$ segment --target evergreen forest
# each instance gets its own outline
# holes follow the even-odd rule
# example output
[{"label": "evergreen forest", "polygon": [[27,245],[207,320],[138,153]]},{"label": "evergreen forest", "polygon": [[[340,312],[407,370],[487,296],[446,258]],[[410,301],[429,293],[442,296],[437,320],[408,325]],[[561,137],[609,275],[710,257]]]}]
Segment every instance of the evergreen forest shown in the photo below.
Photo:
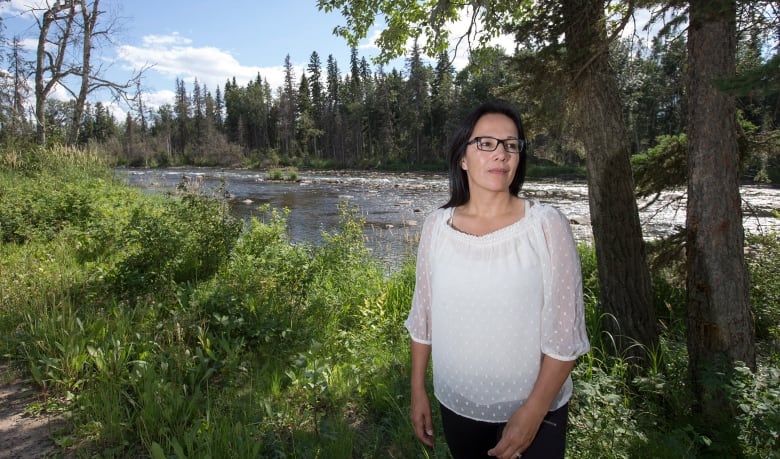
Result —
[{"label": "evergreen forest", "polygon": [[[277,166],[444,170],[444,154],[451,129],[471,108],[492,97],[513,100],[524,115],[531,162],[583,167],[585,153],[567,131],[564,86],[556,83],[555,69],[533,66],[534,52],[525,50],[511,55],[501,48],[476,49],[468,66],[457,72],[444,52],[435,63],[424,59],[421,48],[415,45],[409,51],[402,69],[373,66],[353,46],[349,63],[340,64],[330,55],[324,61],[316,51],[311,54],[306,70],[297,76],[289,55],[284,63],[284,86],[272,88],[261,74],[243,85],[229,78],[222,87],[209,88],[195,80],[190,84],[177,79],[174,103],[152,110],[143,106],[143,93],[135,94],[135,103],[124,120],[117,120],[102,102],[87,103],[79,121],[78,138],[71,139],[74,103],[46,99],[47,144],[98,145],[119,165],[149,167],[181,165],[258,167],[265,168]],[[614,42],[610,53],[611,63],[617,73],[632,154],[672,154],[680,162],[679,137],[686,132],[686,106],[685,89],[686,42],[679,34],[658,37],[649,44],[632,36]],[[738,94],[740,121],[740,145],[744,160],[742,178],[763,183],[780,181],[776,146],[778,114],[777,92],[771,89],[777,57],[769,61],[764,52],[771,42],[745,33],[739,45],[739,68],[744,80],[731,83]],[[2,105],[0,141],[9,146],[35,141],[35,127],[22,111],[11,103]],[[13,102],[18,85],[6,84],[4,100]]]}]

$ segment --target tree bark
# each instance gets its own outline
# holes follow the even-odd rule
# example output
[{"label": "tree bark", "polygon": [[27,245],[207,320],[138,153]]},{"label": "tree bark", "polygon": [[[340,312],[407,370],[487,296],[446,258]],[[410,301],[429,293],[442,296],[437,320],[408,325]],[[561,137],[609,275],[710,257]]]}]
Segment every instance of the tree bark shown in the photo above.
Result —
[{"label": "tree bark", "polygon": [[[652,297],[651,278],[645,257],[645,248],[634,191],[634,185],[629,158],[630,149],[615,72],[610,68],[604,14],[604,2],[600,0],[568,0],[562,1],[567,53],[567,67],[571,77],[571,89],[570,93],[573,124],[586,153],[589,200],[599,279],[600,298],[605,315],[604,328],[615,338],[618,348],[614,350],[624,356],[645,360],[648,356],[646,349],[654,350],[658,343],[656,317]],[[636,347],[637,342],[647,349]]]},{"label": "tree bark", "polygon": [[[38,145],[46,145],[46,117],[45,112],[46,100],[51,90],[69,73],[62,70],[67,47],[70,41],[75,14],[75,5],[73,0],[65,0],[56,2],[44,10],[39,23],[39,33],[36,54],[35,85],[35,98],[36,134]],[[64,23],[59,29],[59,34],[54,42],[50,40],[49,35],[52,26],[64,19]],[[49,48],[49,44],[54,48],[53,53]],[[49,81],[45,80],[48,73]],[[65,16],[61,16],[64,11]]]},{"label": "tree bark", "polygon": [[736,6],[734,0],[691,0],[688,36],[688,173],[687,236],[687,332],[689,363],[694,391],[705,425],[714,426],[732,421],[727,410],[730,405],[721,383],[711,384],[720,375],[728,377],[735,363],[740,361],[755,369],[755,338],[749,302],[749,283],[743,248],[744,242],[739,185],[739,161],[737,139],[736,108],[734,98],[718,90],[715,85],[717,79],[734,77],[736,70]]},{"label": "tree bark", "polygon": [[69,143],[77,143],[87,97],[90,91],[90,80],[92,71],[91,62],[91,54],[93,47],[92,40],[99,13],[99,0],[93,0],[91,7],[91,12],[86,0],[78,0],[82,17],[83,26],[82,45],[82,59],[80,77],[80,87],[75,102],[72,121],[68,138]]}]

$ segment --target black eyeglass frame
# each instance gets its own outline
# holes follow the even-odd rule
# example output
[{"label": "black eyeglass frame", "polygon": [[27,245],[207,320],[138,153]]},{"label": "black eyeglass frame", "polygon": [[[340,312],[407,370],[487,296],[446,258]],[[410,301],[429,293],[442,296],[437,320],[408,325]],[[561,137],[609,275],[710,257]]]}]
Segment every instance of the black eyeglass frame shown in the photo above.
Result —
[{"label": "black eyeglass frame", "polygon": [[[478,136],[468,141],[466,144],[467,145],[475,144],[478,150],[486,152],[492,152],[498,149],[498,145],[503,145],[504,151],[510,154],[520,154],[522,151],[525,143],[523,139],[512,138],[500,139],[496,138],[492,136]],[[482,144],[482,139],[491,139],[496,141],[495,145],[493,149],[485,148]],[[517,142],[517,151],[512,151],[507,148],[506,141],[513,141]]]}]

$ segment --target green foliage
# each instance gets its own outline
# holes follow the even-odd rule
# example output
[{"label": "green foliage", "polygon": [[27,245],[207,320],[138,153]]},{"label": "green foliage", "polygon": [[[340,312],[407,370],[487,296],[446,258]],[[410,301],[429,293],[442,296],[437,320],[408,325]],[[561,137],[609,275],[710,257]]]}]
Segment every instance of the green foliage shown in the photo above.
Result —
[{"label": "green foliage", "polygon": [[272,180],[282,180],[283,178],[283,172],[279,169],[273,169],[269,171],[269,179]]},{"label": "green foliage", "polygon": [[[620,385],[620,378],[605,374],[601,368],[593,367],[588,378],[578,370],[573,373],[577,383],[576,390],[578,394],[576,402],[571,404],[570,420],[572,431],[582,433],[578,435],[571,435],[567,450],[571,457],[592,457],[593,452],[599,451],[605,457],[629,457],[627,453],[633,437],[643,435],[638,430],[635,419],[631,418],[632,412],[629,400],[623,395],[627,392]],[[620,418],[619,424],[613,421]]]},{"label": "green foliage", "polygon": [[730,383],[730,395],[738,408],[737,421],[742,427],[739,432],[739,440],[744,449],[745,457],[780,457],[780,401],[780,370],[776,366],[778,362],[774,362],[774,366],[763,366],[755,374],[747,367],[736,367],[735,376]]},{"label": "green foliage", "polygon": [[179,200],[168,201],[160,209],[137,207],[132,210],[129,220],[117,236],[117,248],[122,254],[111,273],[111,280],[119,292],[143,292],[166,285],[171,282],[180,283],[196,282],[209,277],[215,273],[220,265],[228,256],[241,228],[241,223],[232,217],[222,204],[200,196],[186,195]]},{"label": "green foliage", "polygon": [[[415,266],[413,257],[389,275],[366,247],[359,210],[347,204],[341,206],[342,223],[318,245],[292,243],[287,236],[287,211],[263,207],[259,217],[242,226],[226,216],[224,204],[187,189],[168,196],[149,195],[114,184],[104,173],[79,173],[65,165],[54,166],[69,173],[55,174],[41,161],[37,169],[1,169],[3,190],[26,190],[29,202],[8,191],[1,196],[4,221],[16,221],[16,237],[0,242],[0,354],[21,364],[42,390],[41,411],[65,411],[70,422],[56,441],[89,457],[449,457],[442,434],[434,451],[415,441],[408,418],[409,339],[403,325],[414,292]],[[699,434],[689,391],[678,272],[669,264],[655,273],[657,305],[670,311],[659,349],[647,350],[650,368],[640,369],[608,352],[611,338],[602,332],[595,253],[589,245],[580,245],[588,331],[593,347],[574,370],[575,390],[571,404],[568,455],[574,457],[698,457],[726,448],[748,457],[777,457],[778,405],[778,356],[772,345],[777,328],[777,237],[752,238],[748,259],[753,281],[752,302],[764,354],[756,373],[738,368],[729,384],[731,397],[738,405],[731,443]],[[434,406],[435,426],[441,425]],[[44,204],[48,192],[52,209]]]},{"label": "green foliage", "polygon": [[48,149],[36,146],[31,146],[19,151],[7,149],[0,151],[0,170],[31,177],[43,174],[60,177],[80,178],[91,177],[110,177],[110,170],[106,168],[108,162],[103,153],[95,149],[81,149],[58,146]]},{"label": "green foliage", "polygon": [[91,157],[86,153],[82,155],[66,150],[47,153],[36,148],[20,154],[4,153],[1,159],[0,180],[0,242],[24,243],[32,239],[47,240],[66,228],[84,228],[95,213],[96,201],[100,200],[101,189],[106,183],[105,170],[101,168],[99,174],[93,174],[94,166],[88,166]]},{"label": "green foliage", "polygon": [[686,161],[687,151],[687,138],[685,134],[665,135],[658,138],[656,146],[647,150],[646,154],[635,155],[630,158],[634,172],[636,192],[637,196],[644,197],[659,193],[666,189],[684,186],[687,182],[687,165]]},{"label": "green foliage", "polygon": [[777,233],[769,233],[765,235],[750,235],[747,239],[749,250],[746,257],[746,261],[749,269],[751,286],[750,295],[757,340],[772,340],[780,343],[780,267],[777,262],[780,257],[780,238]]},{"label": "green foliage", "polygon": [[[84,192],[80,187],[66,184],[53,177],[41,177],[23,182],[13,182],[4,180],[0,185],[0,240],[5,243],[24,243],[31,239],[46,239],[70,224],[84,223],[91,212],[91,205],[88,201],[89,194]],[[35,188],[29,188],[29,183],[35,183]]]},{"label": "green foliage", "polygon": [[286,168],[273,168],[268,171],[268,176],[269,180],[282,181],[282,180],[289,181],[296,181],[298,178],[298,173],[296,168],[292,167]]},{"label": "green foliage", "polygon": [[566,178],[583,179],[586,177],[585,167],[569,166],[565,166],[546,163],[542,164],[530,163],[526,174],[528,178],[555,177],[566,179]]},{"label": "green foliage", "polygon": [[305,287],[308,281],[311,250],[307,245],[294,245],[287,242],[285,213],[264,206],[265,223],[253,218],[237,242],[228,262],[212,281],[196,291],[192,301],[208,316],[213,318],[213,326],[227,335],[244,339],[253,346],[268,346],[266,357],[273,358],[279,351],[297,342],[293,333],[302,333],[302,325],[310,316],[305,313]]}]

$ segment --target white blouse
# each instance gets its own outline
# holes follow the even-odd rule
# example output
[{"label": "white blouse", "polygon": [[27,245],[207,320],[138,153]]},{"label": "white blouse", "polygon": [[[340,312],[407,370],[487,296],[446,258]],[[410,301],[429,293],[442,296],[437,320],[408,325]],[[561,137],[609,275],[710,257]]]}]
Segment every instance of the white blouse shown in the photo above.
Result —
[{"label": "white blouse", "polygon": [[[425,219],[418,248],[415,289],[411,309],[405,325],[414,341],[432,346],[434,395],[445,406],[464,417],[487,422],[506,422],[531,393],[539,373],[543,354],[562,361],[571,361],[590,350],[585,325],[580,260],[567,218],[555,208],[526,200],[525,216],[513,224],[482,236],[469,235],[453,228],[450,224],[453,208],[435,210]],[[558,409],[570,399],[573,383],[569,375],[549,409]]]}]

